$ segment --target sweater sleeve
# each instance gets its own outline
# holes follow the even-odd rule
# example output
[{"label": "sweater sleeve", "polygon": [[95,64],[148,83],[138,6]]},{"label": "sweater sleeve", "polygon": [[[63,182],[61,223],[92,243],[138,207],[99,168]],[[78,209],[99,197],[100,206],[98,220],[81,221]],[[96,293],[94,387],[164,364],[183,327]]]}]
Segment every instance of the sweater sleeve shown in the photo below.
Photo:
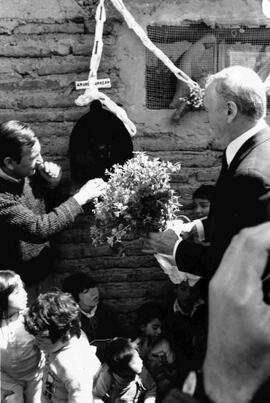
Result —
[{"label": "sweater sleeve", "polygon": [[42,243],[47,240],[52,236],[71,225],[75,219],[83,210],[73,197],[71,197],[66,201],[55,208],[50,213],[40,214],[34,212],[20,201],[21,200],[10,194],[2,194],[0,200],[0,226],[15,238],[23,241],[35,243]]}]

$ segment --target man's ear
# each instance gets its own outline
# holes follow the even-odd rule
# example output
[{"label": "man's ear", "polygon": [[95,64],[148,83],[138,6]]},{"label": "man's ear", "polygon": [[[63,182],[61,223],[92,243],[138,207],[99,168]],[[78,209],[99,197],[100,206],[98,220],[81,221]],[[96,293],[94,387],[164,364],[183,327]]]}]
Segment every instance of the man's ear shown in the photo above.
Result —
[{"label": "man's ear", "polygon": [[228,101],[227,104],[227,122],[230,123],[234,120],[237,114],[238,110],[236,103],[232,101]]},{"label": "man's ear", "polygon": [[7,168],[9,170],[13,170],[16,163],[16,161],[12,159],[12,158],[8,156],[9,157],[5,157],[3,160],[3,164],[4,168]]}]

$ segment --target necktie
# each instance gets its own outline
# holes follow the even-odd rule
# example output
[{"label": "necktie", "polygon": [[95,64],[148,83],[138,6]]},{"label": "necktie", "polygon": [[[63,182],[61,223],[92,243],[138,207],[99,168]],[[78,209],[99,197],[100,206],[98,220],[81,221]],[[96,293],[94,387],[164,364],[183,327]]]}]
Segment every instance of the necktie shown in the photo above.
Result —
[{"label": "necktie", "polygon": [[223,173],[226,172],[227,168],[228,170],[228,165],[226,155],[226,149],[225,149],[222,156],[222,163],[221,170]]},{"label": "necktie", "polygon": [[218,179],[216,183],[216,187],[221,185],[221,183],[222,183],[226,173],[228,169],[228,165],[226,155],[226,149],[223,153],[222,157],[222,161],[221,170]]},{"label": "necktie", "polygon": [[210,207],[210,211],[208,217],[208,234],[206,234],[207,239],[209,239],[211,243],[212,242],[214,238],[215,231],[216,225],[215,217],[215,213],[219,204],[220,195],[223,194],[221,190],[223,190],[222,189],[226,183],[226,173],[228,169],[228,165],[226,155],[226,150],[224,150],[222,157],[222,161],[221,170],[215,186],[215,193],[213,199],[211,200]]}]

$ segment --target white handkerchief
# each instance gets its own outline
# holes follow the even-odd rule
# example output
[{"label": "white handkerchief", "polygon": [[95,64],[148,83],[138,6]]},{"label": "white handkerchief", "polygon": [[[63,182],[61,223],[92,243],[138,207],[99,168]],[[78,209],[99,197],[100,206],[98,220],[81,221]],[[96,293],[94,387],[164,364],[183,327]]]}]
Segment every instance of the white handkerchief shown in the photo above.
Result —
[{"label": "white handkerchief", "polygon": [[157,261],[164,272],[164,273],[168,275],[173,284],[179,284],[183,281],[188,280],[191,287],[195,285],[201,277],[193,274],[181,271],[177,268],[175,260],[173,255],[169,255],[158,253],[154,255]]}]

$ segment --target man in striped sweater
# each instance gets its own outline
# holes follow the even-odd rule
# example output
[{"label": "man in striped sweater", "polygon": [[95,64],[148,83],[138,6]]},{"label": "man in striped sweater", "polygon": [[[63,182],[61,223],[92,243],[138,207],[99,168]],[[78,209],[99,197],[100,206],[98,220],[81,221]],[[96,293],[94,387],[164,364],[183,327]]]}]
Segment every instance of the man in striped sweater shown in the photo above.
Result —
[{"label": "man in striped sweater", "polygon": [[53,257],[49,242],[50,238],[72,224],[77,216],[83,212],[82,206],[93,198],[98,197],[103,190],[105,185],[102,179],[94,179],[87,182],[78,192],[61,204],[52,209],[48,209],[48,200],[55,200],[55,190],[59,184],[61,177],[61,168],[53,162],[46,162],[42,159],[40,142],[31,128],[26,124],[16,121],[9,121],[0,124],[0,254],[0,268],[13,270],[20,274],[26,285],[36,284],[47,275],[51,268]]}]

